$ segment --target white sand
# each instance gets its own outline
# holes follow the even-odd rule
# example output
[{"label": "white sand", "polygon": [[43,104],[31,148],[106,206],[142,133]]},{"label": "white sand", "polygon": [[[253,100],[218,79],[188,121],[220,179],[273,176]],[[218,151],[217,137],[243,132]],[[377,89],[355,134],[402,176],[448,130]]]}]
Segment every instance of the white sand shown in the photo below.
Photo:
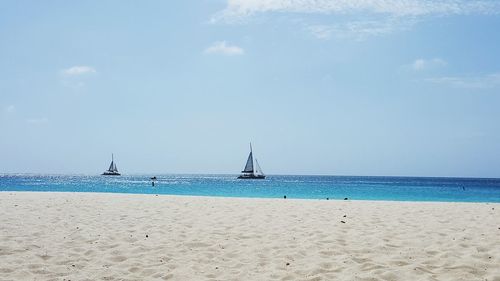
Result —
[{"label": "white sand", "polygon": [[251,199],[74,193],[30,193],[0,192],[0,280],[259,280],[479,280],[500,281],[500,204],[390,202],[263,199]]}]

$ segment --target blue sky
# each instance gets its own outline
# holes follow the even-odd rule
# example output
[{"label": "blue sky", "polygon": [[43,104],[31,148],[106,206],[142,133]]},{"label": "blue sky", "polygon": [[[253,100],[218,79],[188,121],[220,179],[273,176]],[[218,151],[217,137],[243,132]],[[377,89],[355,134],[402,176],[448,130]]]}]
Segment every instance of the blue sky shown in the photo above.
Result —
[{"label": "blue sky", "polygon": [[21,1],[0,1],[0,173],[75,173],[98,174],[107,167],[111,152],[115,154],[119,169],[124,173],[237,173],[244,167],[250,140],[264,172],[278,174],[387,175],[500,177],[500,1],[424,0],[363,0],[341,1],[314,0],[152,1]]}]

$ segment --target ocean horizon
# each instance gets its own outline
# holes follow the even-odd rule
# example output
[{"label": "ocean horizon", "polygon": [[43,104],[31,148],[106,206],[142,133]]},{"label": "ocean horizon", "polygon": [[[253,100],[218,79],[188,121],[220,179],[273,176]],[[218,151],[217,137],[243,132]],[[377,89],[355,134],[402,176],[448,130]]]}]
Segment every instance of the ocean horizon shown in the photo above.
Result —
[{"label": "ocean horizon", "polygon": [[[389,176],[347,176],[315,175],[268,175],[267,179],[253,180],[245,180],[237,179],[235,174],[136,174],[117,176],[84,175],[40,174],[17,174],[0,174],[0,191],[55,192],[87,192],[110,193],[148,194],[230,197],[267,198],[306,199],[353,200],[414,201],[447,202],[500,202],[500,179],[496,178],[423,177]],[[151,176],[156,176],[155,186],[152,186]]]}]

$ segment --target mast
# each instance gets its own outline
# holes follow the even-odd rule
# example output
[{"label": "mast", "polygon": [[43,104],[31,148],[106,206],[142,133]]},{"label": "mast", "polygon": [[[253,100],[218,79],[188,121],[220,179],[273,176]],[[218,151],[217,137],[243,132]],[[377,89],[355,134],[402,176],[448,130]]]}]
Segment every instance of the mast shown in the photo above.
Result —
[{"label": "mast", "polygon": [[252,157],[252,170],[251,172],[254,176],[255,174],[255,169],[253,169],[254,164],[253,160],[253,156],[252,145],[250,141],[250,154]]}]

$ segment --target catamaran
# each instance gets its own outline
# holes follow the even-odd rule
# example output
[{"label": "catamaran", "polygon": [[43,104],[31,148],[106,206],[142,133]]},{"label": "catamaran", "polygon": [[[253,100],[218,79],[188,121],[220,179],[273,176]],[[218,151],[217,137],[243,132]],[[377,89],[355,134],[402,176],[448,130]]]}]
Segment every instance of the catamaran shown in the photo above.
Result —
[{"label": "catamaran", "polygon": [[101,175],[113,176],[117,176],[121,175],[118,171],[116,164],[114,162],[114,157],[112,153],[112,161],[107,171],[106,171]]},{"label": "catamaran", "polygon": [[254,162],[253,157],[252,146],[250,142],[250,153],[247,160],[244,170],[242,171],[240,176],[238,176],[238,179],[265,179],[266,176],[264,174],[261,169],[259,164],[258,163],[257,159],[255,159],[255,170],[254,167]]}]

